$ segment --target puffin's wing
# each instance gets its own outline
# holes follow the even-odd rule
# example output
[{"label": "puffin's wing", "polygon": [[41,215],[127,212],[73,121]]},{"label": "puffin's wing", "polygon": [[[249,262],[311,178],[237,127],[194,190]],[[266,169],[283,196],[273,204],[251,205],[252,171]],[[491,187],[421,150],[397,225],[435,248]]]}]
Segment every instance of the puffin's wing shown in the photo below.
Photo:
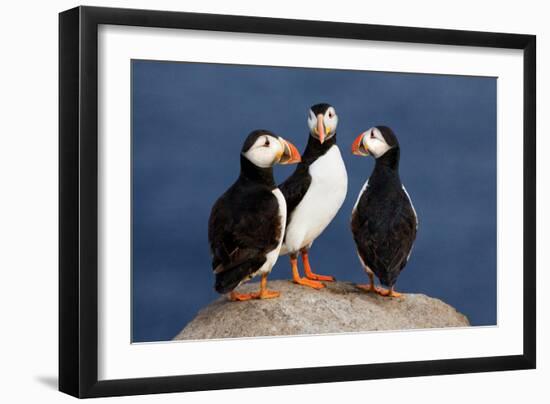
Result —
[{"label": "puffin's wing", "polygon": [[309,188],[312,180],[306,165],[302,164],[298,164],[298,166],[292,175],[283,182],[279,187],[286,201],[287,207],[287,224],[289,223],[293,212],[296,207],[301,201]]},{"label": "puffin's wing", "polygon": [[216,276],[216,290],[222,294],[235,288],[241,282],[252,276],[266,261],[266,254],[276,248],[282,231],[280,220],[278,203],[274,195],[269,191],[251,194],[242,193],[236,198],[232,195],[225,195],[217,201],[212,210],[209,222],[209,238],[212,257],[212,268]]},{"label": "puffin's wing", "polygon": [[396,215],[394,222],[388,235],[390,247],[386,255],[387,267],[390,272],[396,272],[394,277],[397,277],[408,261],[411,253],[416,236],[418,226],[416,216],[414,210],[407,197],[407,203],[402,205],[402,207]]}]

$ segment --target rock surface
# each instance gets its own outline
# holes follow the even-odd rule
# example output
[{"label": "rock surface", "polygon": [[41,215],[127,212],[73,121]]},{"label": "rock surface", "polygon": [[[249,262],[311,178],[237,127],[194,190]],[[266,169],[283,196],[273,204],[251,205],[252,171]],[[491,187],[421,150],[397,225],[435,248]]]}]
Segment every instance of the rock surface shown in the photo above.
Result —
[{"label": "rock surface", "polygon": [[[460,327],[470,326],[468,319],[455,309],[440,300],[421,294],[406,294],[401,298],[389,298],[362,291],[350,282],[327,282],[325,289],[317,290],[295,285],[285,280],[268,281],[269,289],[281,291],[281,296],[275,299],[232,302],[224,295],[201,310],[195,318],[176,336],[174,340],[204,339],[263,336],[317,334],[386,330],[420,329],[427,328]],[[258,290],[258,283],[249,283],[238,288],[238,292],[249,292]]]}]

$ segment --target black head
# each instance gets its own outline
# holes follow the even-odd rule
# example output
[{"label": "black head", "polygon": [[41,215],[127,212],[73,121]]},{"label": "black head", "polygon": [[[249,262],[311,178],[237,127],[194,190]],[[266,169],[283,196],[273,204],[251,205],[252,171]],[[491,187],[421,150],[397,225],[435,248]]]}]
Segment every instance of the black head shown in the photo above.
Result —
[{"label": "black head", "polygon": [[321,144],[335,135],[338,123],[338,117],[335,109],[332,105],[325,103],[321,103],[312,106],[308,112],[308,126],[312,137],[318,140]]},{"label": "black head", "polygon": [[268,136],[276,138],[279,137],[272,132],[268,130],[262,129],[258,129],[253,131],[247,136],[247,137],[244,142],[241,151],[241,153],[245,153],[249,151],[251,148],[261,136]]},{"label": "black head", "polygon": [[324,115],[325,113],[331,105],[326,103],[318,103],[320,104],[316,104],[310,107],[311,111],[316,115],[320,114]]},{"label": "black head", "polygon": [[392,148],[399,148],[399,143],[397,138],[395,134],[391,128],[386,126],[381,125],[375,127],[379,130],[387,144]]},{"label": "black head", "polygon": [[375,159],[379,159],[391,150],[398,151],[400,147],[397,138],[392,129],[386,126],[376,126],[360,134],[355,140],[352,145],[352,153],[361,156],[372,155]]}]

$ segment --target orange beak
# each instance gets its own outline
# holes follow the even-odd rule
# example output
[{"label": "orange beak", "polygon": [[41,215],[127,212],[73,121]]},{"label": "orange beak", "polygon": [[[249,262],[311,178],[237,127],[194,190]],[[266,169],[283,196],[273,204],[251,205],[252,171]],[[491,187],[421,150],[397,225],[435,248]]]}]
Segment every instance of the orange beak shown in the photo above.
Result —
[{"label": "orange beak", "polygon": [[279,161],[279,164],[292,164],[297,163],[301,161],[301,157],[299,152],[297,148],[290,142],[282,138],[279,138],[283,147],[283,152]]},{"label": "orange beak", "polygon": [[362,141],[364,136],[364,132],[356,138],[352,144],[351,150],[354,155],[362,156],[366,156],[369,154]]},{"label": "orange beak", "polygon": [[317,117],[317,133],[319,138],[319,142],[322,144],[323,144],[326,136],[325,132],[324,123],[324,118],[323,114],[319,114]]}]

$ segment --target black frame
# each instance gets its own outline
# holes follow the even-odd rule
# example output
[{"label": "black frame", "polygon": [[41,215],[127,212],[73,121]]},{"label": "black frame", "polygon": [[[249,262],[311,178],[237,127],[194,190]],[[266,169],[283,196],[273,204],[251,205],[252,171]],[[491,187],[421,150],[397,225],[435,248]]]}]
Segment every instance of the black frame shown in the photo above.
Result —
[{"label": "black frame", "polygon": [[[79,398],[220,389],[330,382],[523,369],[536,368],[536,70],[536,36],[527,35],[403,27],[299,20],[111,8],[77,7],[59,15],[59,252],[59,390]],[[98,381],[97,323],[98,301],[97,265],[98,239],[98,215],[97,72],[98,24],[171,28],[353,39],[520,49],[524,51],[524,233],[523,240],[524,254],[523,355],[460,359],[291,369]]]}]

